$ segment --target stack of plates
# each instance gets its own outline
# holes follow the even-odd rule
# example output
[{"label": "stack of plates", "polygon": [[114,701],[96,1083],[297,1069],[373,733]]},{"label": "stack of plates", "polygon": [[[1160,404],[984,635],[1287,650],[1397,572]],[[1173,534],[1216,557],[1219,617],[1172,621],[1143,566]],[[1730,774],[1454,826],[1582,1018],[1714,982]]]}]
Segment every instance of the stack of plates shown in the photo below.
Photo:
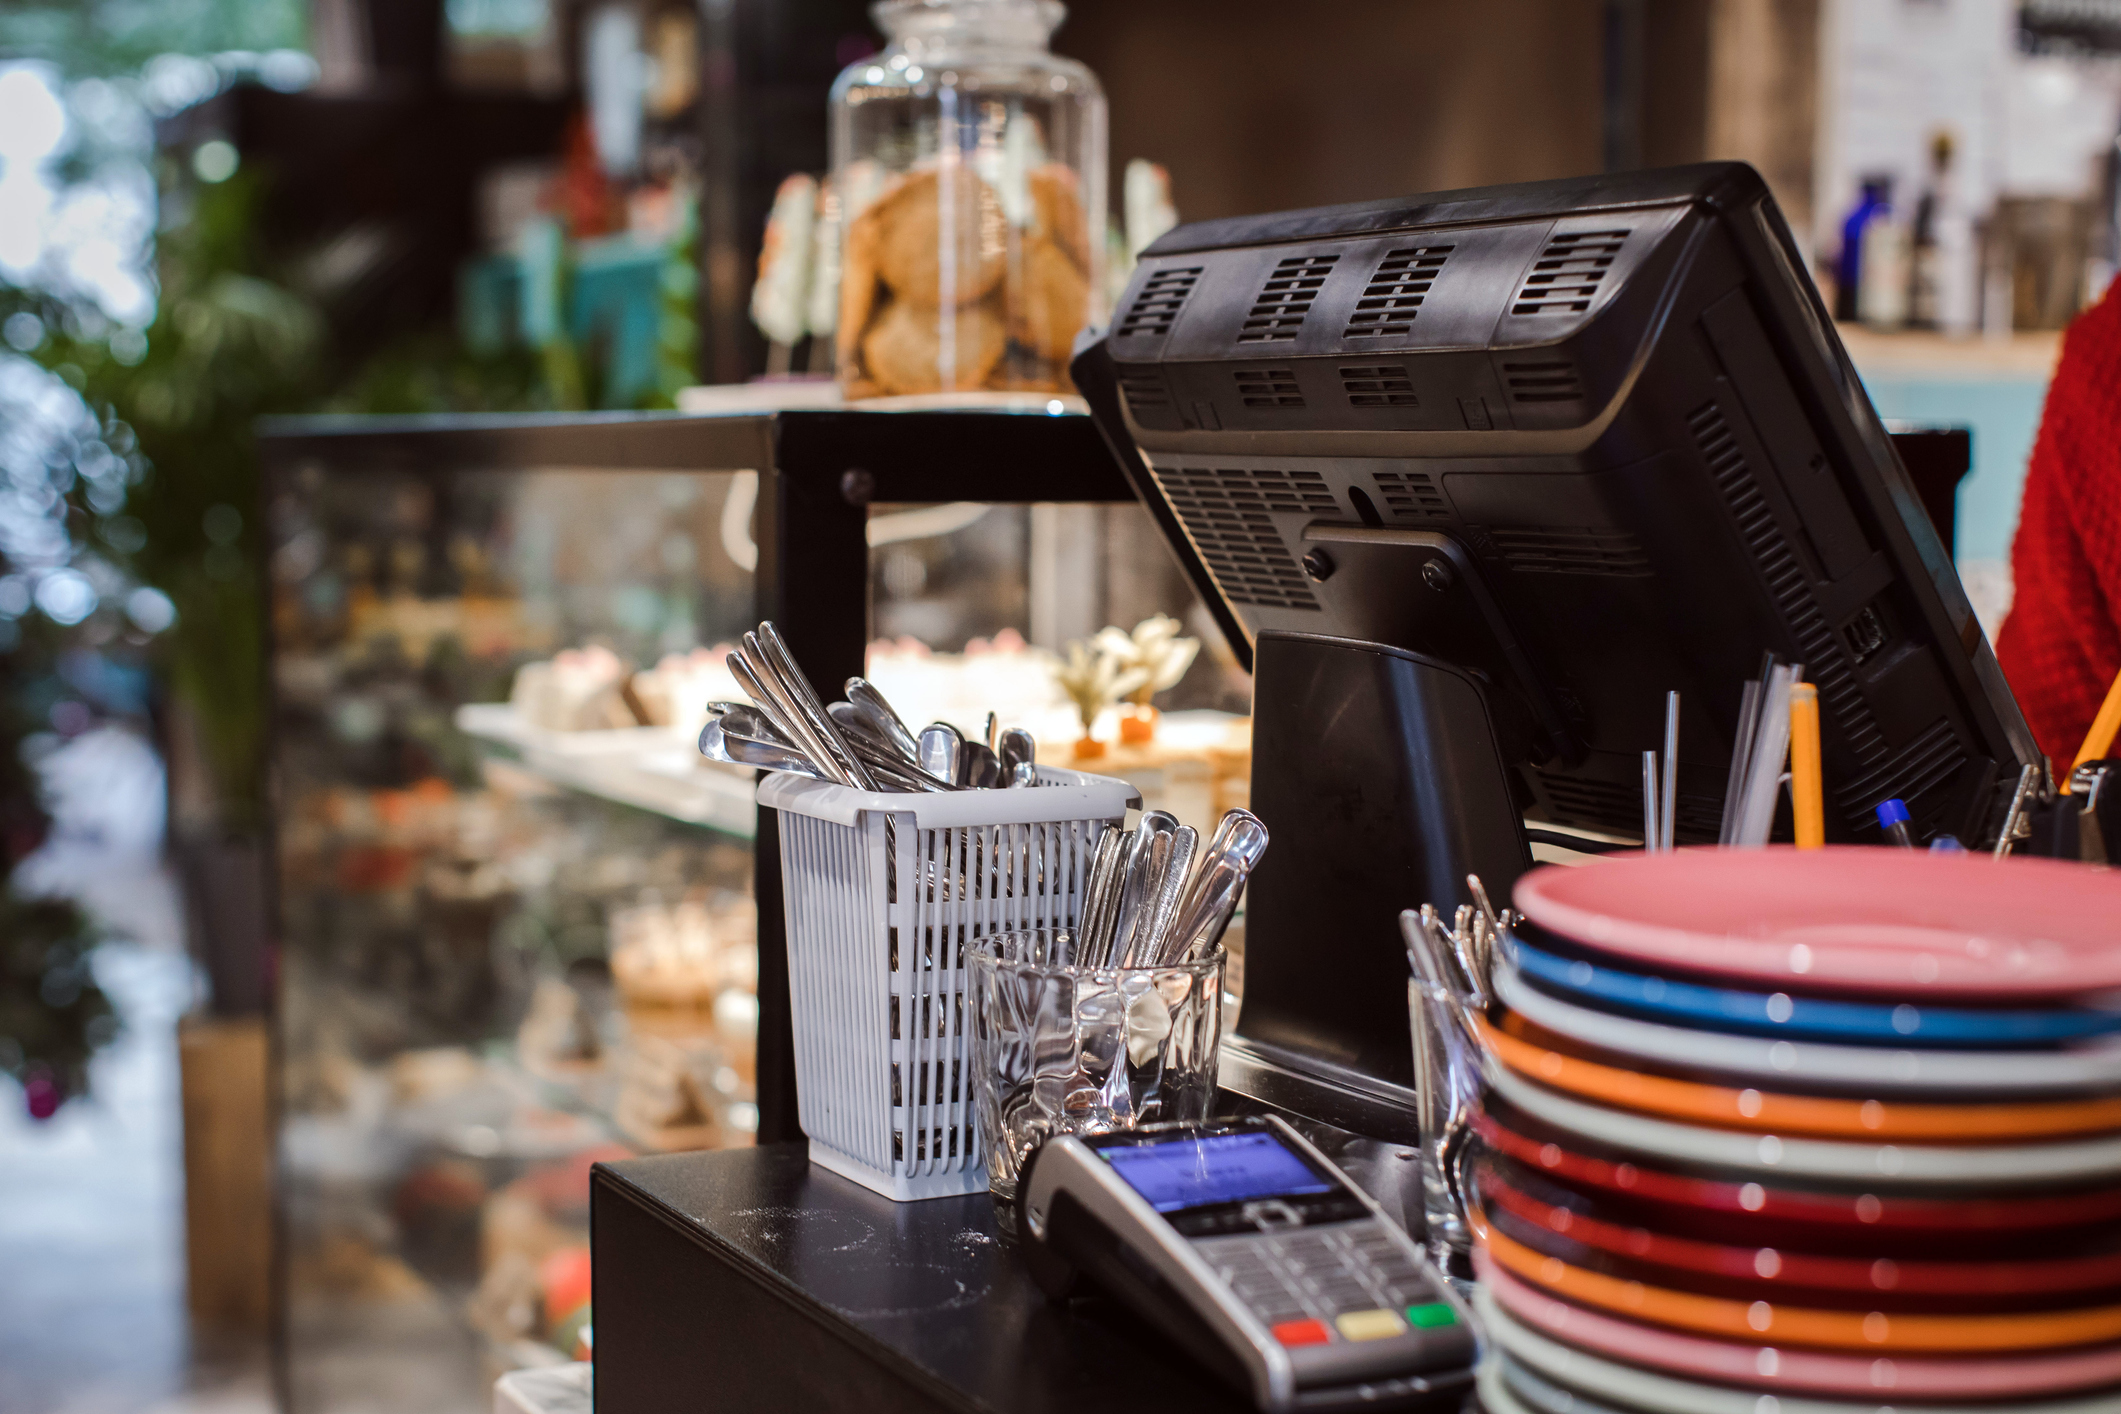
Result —
[{"label": "stack of plates", "polygon": [[1514,893],[1526,923],[1498,967],[1476,1186],[1481,1306],[1498,1356],[1483,1371],[1483,1396],[1495,1414],[1652,1410],[1683,1414],[1836,1414],[1933,1404],[1997,1411],[2121,1411],[2121,874],[2061,863],[1838,849],[1683,852],[1532,873]]}]

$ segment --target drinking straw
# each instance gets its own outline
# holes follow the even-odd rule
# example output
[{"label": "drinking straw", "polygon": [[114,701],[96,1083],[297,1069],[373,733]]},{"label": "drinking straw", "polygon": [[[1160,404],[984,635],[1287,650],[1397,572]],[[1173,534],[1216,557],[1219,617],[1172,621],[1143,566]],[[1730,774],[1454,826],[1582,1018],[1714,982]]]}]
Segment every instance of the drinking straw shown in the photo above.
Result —
[{"label": "drinking straw", "polygon": [[1674,849],[1676,840],[1677,758],[1680,704],[1680,693],[1676,691],[1668,691],[1663,752],[1661,763],[1661,801],[1658,821],[1660,851],[1668,852]]},{"label": "drinking straw", "polygon": [[1814,684],[1800,682],[1790,685],[1790,732],[1791,788],[1796,846],[1800,849],[1816,849],[1824,847],[1823,799],[1820,736],[1817,689]]},{"label": "drinking straw", "polygon": [[1740,829],[1733,842],[1736,847],[1755,848],[1766,845],[1780,791],[1779,785],[1789,748],[1789,715],[1790,685],[1801,676],[1802,665],[1779,665],[1773,668],[1763,693],[1760,721],[1748,766],[1749,775]]},{"label": "drinking straw", "polygon": [[1644,828],[1643,850],[1647,854],[1659,852],[1662,835],[1660,824],[1660,799],[1657,755],[1655,751],[1646,750],[1642,754]]},{"label": "drinking straw", "polygon": [[[1727,782],[1724,807],[1719,834],[1719,845],[1729,846],[1735,843],[1743,811],[1743,791],[1749,776],[1749,759],[1757,730],[1763,689],[1763,681],[1749,680],[1743,686],[1738,724]],[[1771,658],[1762,676],[1773,667]]]},{"label": "drinking straw", "polygon": [[2072,765],[2071,772],[2065,773],[2060,793],[2070,794],[2069,777],[2079,765],[2106,757],[2121,731],[2121,672],[2116,677]]}]

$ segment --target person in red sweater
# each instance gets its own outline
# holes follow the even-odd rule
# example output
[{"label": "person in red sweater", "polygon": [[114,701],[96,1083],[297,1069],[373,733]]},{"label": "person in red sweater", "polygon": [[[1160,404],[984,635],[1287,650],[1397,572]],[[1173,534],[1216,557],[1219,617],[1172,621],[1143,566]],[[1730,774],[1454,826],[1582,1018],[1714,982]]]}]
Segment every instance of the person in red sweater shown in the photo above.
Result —
[{"label": "person in red sweater", "polygon": [[2012,555],[2015,596],[1997,645],[2000,663],[2040,744],[2059,778],[2067,772],[2117,674],[2121,672],[2121,299],[2121,281],[2068,328],[2030,462]]}]

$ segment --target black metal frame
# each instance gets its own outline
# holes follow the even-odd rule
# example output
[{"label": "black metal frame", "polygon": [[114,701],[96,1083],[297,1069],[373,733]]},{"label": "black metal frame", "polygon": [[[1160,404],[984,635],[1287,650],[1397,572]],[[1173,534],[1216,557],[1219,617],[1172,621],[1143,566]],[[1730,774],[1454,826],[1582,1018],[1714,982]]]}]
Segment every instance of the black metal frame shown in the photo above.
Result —
[{"label": "black metal frame", "polygon": [[[718,414],[651,413],[268,419],[260,428],[268,496],[282,474],[308,461],[332,461],[430,471],[556,466],[615,470],[756,471],[761,477],[754,535],[760,551],[754,580],[757,616],[774,621],[812,683],[832,686],[863,672],[870,625],[867,519],[869,504],[968,501],[1002,504],[1134,502],[1137,496],[1087,416],[1031,412],[790,411]],[[757,1090],[761,1143],[800,1139],[777,832],[764,808],[754,844],[759,953]]]}]

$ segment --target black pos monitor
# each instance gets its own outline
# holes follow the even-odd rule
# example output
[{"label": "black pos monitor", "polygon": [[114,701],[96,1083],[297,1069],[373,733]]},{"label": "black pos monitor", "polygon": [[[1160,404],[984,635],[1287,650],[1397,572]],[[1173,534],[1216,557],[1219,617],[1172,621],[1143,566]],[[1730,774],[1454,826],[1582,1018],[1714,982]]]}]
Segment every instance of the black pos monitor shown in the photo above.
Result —
[{"label": "black pos monitor", "polygon": [[1525,820],[1639,838],[1643,751],[1660,746],[1666,691],[1683,693],[1676,827],[1680,843],[1716,841],[1743,686],[1768,653],[1802,666],[1820,694],[1829,840],[1878,842],[1874,806],[1892,796],[1908,803],[1917,835],[1994,840],[2022,768],[2042,760],[1957,579],[1759,175],[1744,164],[1706,164],[1184,225],[1146,250],[1106,334],[1081,350],[1073,373],[1109,441],[1256,684],[1252,804],[1274,837],[1248,895],[1245,1000],[1222,1067],[1228,1089],[1382,1139],[1414,1138],[1401,908],[1466,902],[1465,874],[1477,872],[1499,900],[1530,863]]}]

